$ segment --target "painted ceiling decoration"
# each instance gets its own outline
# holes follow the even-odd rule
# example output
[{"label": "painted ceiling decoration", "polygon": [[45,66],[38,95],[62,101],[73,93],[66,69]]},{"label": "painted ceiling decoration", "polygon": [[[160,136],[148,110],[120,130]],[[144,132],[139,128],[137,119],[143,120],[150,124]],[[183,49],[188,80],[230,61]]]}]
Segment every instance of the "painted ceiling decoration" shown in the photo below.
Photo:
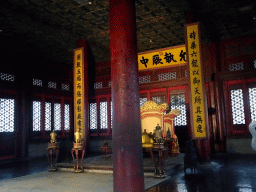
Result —
[{"label": "painted ceiling decoration", "polygon": [[[67,63],[72,65],[73,48],[76,48],[76,43],[78,39],[83,39],[87,40],[91,52],[96,63],[110,60],[109,12],[109,0],[8,0],[4,0],[0,2],[0,36],[2,43],[8,44],[13,43],[8,39],[17,39],[22,40],[26,44],[18,45],[13,45],[13,49],[19,53],[27,49],[35,49],[53,61]],[[200,21],[202,25],[203,38],[203,43],[214,41],[218,41],[243,35],[256,34],[256,12],[255,1],[251,0],[191,0],[136,0],[137,40],[138,48],[138,52],[143,52],[185,44],[185,36],[184,27],[186,23],[186,19],[189,19],[189,15],[193,16],[195,21]]]}]

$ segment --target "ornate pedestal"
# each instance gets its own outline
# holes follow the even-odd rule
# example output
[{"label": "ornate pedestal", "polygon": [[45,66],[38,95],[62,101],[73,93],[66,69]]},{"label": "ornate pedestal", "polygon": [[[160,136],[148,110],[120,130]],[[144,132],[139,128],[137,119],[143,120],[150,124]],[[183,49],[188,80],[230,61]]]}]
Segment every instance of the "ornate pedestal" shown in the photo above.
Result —
[{"label": "ornate pedestal", "polygon": [[[83,161],[85,152],[84,145],[83,143],[74,143],[74,145],[71,151],[72,157],[75,163],[74,170],[74,172],[79,173],[79,172],[83,172]],[[81,154],[81,158],[79,158],[79,151]],[[75,153],[75,157],[74,155]]]},{"label": "ornate pedestal", "polygon": [[[48,159],[48,160],[50,164],[48,171],[57,171],[57,160],[59,152],[59,148],[58,143],[48,143],[48,147],[46,151]],[[56,154],[54,164],[53,161],[53,151],[56,151]]]},{"label": "ornate pedestal", "polygon": [[166,177],[166,175],[164,169],[164,164],[166,157],[166,153],[168,152],[164,147],[160,146],[156,146],[156,149],[154,146],[151,150],[151,156],[154,162],[155,168],[155,177],[160,178]]}]

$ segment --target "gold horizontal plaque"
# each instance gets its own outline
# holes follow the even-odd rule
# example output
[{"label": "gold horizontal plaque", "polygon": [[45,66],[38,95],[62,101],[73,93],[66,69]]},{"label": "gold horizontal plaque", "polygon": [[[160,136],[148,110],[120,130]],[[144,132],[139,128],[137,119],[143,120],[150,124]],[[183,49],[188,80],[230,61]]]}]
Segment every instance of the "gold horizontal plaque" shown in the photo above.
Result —
[{"label": "gold horizontal plaque", "polygon": [[148,52],[139,53],[138,56],[138,69],[141,70],[153,69],[158,68],[174,66],[179,65],[185,65],[186,63],[186,50],[185,45],[181,45],[181,46],[172,47]]}]

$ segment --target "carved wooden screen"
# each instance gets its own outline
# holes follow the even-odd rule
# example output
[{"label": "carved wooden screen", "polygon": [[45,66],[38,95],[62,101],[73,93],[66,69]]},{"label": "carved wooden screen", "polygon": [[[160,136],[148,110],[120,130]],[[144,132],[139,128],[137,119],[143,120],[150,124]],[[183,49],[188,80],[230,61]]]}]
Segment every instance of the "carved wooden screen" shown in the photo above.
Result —
[{"label": "carved wooden screen", "polygon": [[249,93],[250,111],[250,115],[251,121],[256,121],[256,85],[252,86],[254,87],[249,87],[248,91]]},{"label": "carved wooden screen", "polygon": [[0,160],[5,159],[15,158],[17,154],[17,131],[16,120],[15,116],[18,117],[14,114],[16,113],[15,107],[16,109],[16,99],[8,98],[0,98]]},{"label": "carved wooden screen", "polygon": [[175,109],[179,109],[181,112],[181,114],[179,116],[175,117],[174,121],[174,125],[177,126],[185,126],[187,125],[186,110],[185,98],[185,94],[179,94],[175,95],[170,95],[170,104],[171,110]]},{"label": "carved wooden screen", "polygon": [[0,101],[0,132],[14,132],[14,107],[15,103],[14,99],[7,99],[1,98]]},{"label": "carved wooden screen", "polygon": [[108,118],[107,113],[108,115],[107,111],[108,107],[107,109],[107,102],[100,102],[100,128],[103,129],[107,129],[108,125]]},{"label": "carved wooden screen", "polygon": [[33,117],[33,131],[41,131],[41,102],[39,101],[33,101],[33,115],[32,113]]},{"label": "carved wooden screen", "polygon": [[90,103],[90,129],[97,129],[97,103]]},{"label": "carved wooden screen", "polygon": [[45,102],[45,131],[51,131],[51,102]]},{"label": "carved wooden screen", "polygon": [[238,125],[245,124],[245,118],[244,105],[243,94],[243,90],[241,89],[232,89],[231,91],[230,89],[231,105],[232,113],[233,125]]},{"label": "carved wooden screen", "polygon": [[228,102],[226,103],[228,115],[227,116],[227,126],[229,130],[229,134],[240,134],[249,133],[248,131],[248,127],[251,122],[256,120],[256,79],[243,79],[245,80],[241,80],[231,81],[227,82]]}]

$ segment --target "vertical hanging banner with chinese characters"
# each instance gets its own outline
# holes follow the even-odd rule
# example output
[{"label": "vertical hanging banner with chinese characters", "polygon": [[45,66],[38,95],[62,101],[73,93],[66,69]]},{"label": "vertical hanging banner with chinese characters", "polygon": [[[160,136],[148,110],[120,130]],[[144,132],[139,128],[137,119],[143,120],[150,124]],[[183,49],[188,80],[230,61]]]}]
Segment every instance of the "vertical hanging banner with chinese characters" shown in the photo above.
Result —
[{"label": "vertical hanging banner with chinese characters", "polygon": [[85,107],[84,100],[85,93],[84,86],[84,48],[79,48],[74,50],[74,97],[74,132],[79,131],[81,134],[82,132],[82,137],[84,140],[84,132],[85,126],[84,128],[85,122],[84,105]]},{"label": "vertical hanging banner with chinese characters", "polygon": [[147,52],[143,52],[138,54],[138,70],[143,70],[159,68],[166,67],[174,66],[179,65],[185,65],[186,63],[186,50],[185,45],[180,45],[182,46],[171,47],[158,50],[151,51]]},{"label": "vertical hanging banner with chinese characters", "polygon": [[205,87],[204,83],[202,66],[201,55],[200,33],[199,28],[199,23],[194,23],[192,24],[186,25],[186,45],[188,57],[188,62],[190,73],[189,71],[190,79],[191,102],[191,124],[193,132],[193,139],[206,139],[208,136],[208,123],[206,103],[205,92]]}]

